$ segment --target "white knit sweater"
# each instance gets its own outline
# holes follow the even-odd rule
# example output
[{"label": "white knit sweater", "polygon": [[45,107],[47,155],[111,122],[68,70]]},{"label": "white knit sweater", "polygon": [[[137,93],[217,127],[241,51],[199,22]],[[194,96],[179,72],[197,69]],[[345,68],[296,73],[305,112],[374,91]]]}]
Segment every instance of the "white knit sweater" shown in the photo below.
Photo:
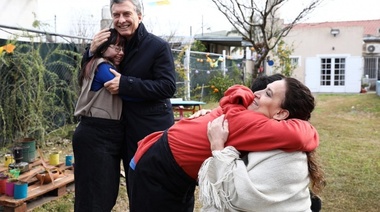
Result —
[{"label": "white knit sweater", "polygon": [[256,152],[248,154],[248,164],[246,165],[239,157],[238,151],[233,147],[227,147],[221,151],[213,151],[213,157],[208,158],[203,164],[199,172],[199,176],[200,200],[203,206],[202,211],[212,212],[213,211],[250,211],[287,212],[310,211],[311,200],[308,187],[309,183],[308,167],[306,154],[302,152],[286,152],[278,150],[263,152]]}]

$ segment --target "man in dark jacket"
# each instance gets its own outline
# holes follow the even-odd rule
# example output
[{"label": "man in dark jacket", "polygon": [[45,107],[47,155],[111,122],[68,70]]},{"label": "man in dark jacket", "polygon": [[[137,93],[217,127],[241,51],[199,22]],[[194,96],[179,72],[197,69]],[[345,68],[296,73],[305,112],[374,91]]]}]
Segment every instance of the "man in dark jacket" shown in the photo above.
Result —
[{"label": "man in dark jacket", "polygon": [[[137,142],[152,132],[164,130],[174,124],[174,117],[170,99],[174,94],[176,89],[174,61],[169,44],[162,39],[148,32],[142,22],[142,8],[139,0],[111,0],[110,5],[114,28],[123,36],[128,38],[123,50],[125,55],[119,67],[121,73],[113,72],[116,77],[103,85],[113,94],[118,94],[123,96],[123,103],[122,118],[126,125],[125,136],[125,145],[122,151],[123,164],[127,173],[128,165],[137,148]],[[86,53],[83,59],[87,60],[92,51],[100,45],[108,38],[109,34],[108,29],[104,29],[95,35],[90,47],[90,53]]]}]

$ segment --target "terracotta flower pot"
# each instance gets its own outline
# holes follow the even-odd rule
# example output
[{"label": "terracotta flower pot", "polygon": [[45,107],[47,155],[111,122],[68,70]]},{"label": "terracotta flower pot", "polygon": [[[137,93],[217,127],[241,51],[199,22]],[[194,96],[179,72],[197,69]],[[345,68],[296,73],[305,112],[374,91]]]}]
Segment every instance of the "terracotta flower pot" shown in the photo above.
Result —
[{"label": "terracotta flower pot", "polygon": [[[38,173],[36,176],[37,179],[39,180],[41,184],[47,184],[52,182],[52,180],[47,172],[43,172],[45,173]],[[58,170],[55,170],[51,171],[51,173],[53,180],[57,179],[60,175],[62,173]]]}]

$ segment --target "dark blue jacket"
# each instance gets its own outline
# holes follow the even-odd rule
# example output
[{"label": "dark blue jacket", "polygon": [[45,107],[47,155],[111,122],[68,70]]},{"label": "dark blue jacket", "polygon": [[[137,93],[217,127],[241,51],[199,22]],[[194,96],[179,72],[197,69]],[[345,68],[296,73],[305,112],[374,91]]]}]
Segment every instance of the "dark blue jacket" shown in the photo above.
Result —
[{"label": "dark blue jacket", "polygon": [[[123,118],[126,124],[126,140],[128,144],[128,160],[131,159],[137,148],[137,142],[147,135],[153,132],[168,129],[174,122],[174,117],[170,99],[174,94],[176,90],[175,73],[174,59],[169,44],[162,39],[152,34],[147,32],[144,25],[141,22],[133,38],[125,44],[124,52],[125,56],[120,65],[119,69],[122,75],[119,87],[119,95],[146,100],[141,102],[123,102]],[[125,161],[126,165],[130,162]]]},{"label": "dark blue jacket", "polygon": [[169,44],[162,39],[152,34],[147,32],[144,25],[141,22],[133,38],[129,41],[127,43],[124,49],[124,59],[121,63],[119,69],[123,76],[120,83],[119,94],[134,97],[146,99],[148,101],[156,101],[163,102],[164,100],[173,96],[176,90],[175,75],[175,70],[173,56]]}]

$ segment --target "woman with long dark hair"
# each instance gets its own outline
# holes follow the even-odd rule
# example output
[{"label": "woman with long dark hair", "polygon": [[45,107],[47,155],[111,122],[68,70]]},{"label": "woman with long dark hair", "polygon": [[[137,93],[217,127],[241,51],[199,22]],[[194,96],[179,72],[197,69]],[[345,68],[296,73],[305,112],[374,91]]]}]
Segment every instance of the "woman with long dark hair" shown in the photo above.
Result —
[{"label": "woman with long dark hair", "polygon": [[[219,117],[208,124],[208,134],[212,156],[204,162],[199,172],[199,179],[200,197],[203,207],[203,211],[303,211],[319,211],[315,195],[321,192],[325,184],[324,173],[319,162],[316,150],[308,151],[285,151],[280,149],[264,151],[254,151],[247,154],[240,152],[233,146],[225,146],[229,133],[228,120],[223,117]],[[275,120],[290,120],[295,118],[308,121],[314,108],[314,98],[309,89],[297,80],[293,78],[285,78],[270,84],[264,89],[254,92],[255,96],[254,103],[249,108],[255,111],[260,112],[269,116],[283,110],[284,116],[276,116]],[[256,131],[251,133],[258,133],[264,135],[270,133],[276,133],[276,128],[273,128],[273,132]]]},{"label": "woman with long dark hair", "polygon": [[97,48],[91,60],[87,61],[83,64],[79,77],[79,84],[81,87],[81,92],[79,96],[74,114],[80,118],[80,122],[75,131],[73,137],[73,147],[75,162],[74,166],[75,186],[75,212],[100,211],[111,211],[116,202],[119,189],[121,154],[121,149],[124,136],[124,126],[121,120],[122,108],[122,100],[118,95],[114,95],[104,88],[104,83],[114,78],[114,76],[110,71],[110,69],[116,70],[124,56],[123,46],[126,40],[114,29],[110,29],[110,38]]}]

